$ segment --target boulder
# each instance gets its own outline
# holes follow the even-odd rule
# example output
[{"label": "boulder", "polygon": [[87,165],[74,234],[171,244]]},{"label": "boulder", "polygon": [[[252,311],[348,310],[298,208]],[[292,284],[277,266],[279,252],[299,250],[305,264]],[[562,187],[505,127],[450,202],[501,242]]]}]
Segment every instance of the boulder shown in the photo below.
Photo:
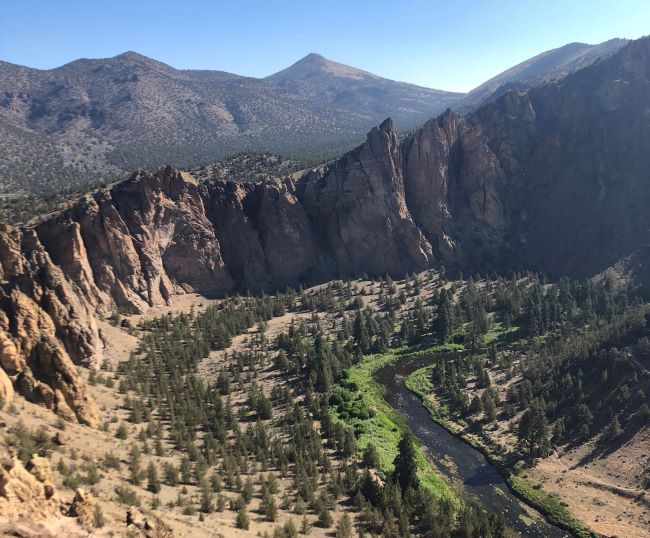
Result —
[{"label": "boulder", "polygon": [[82,526],[91,525],[93,520],[94,501],[90,493],[84,489],[80,488],[75,491],[73,499],[67,511],[67,517],[75,517]]},{"label": "boulder", "polygon": [[174,534],[172,529],[153,513],[144,513],[133,506],[127,510],[126,517],[126,522],[127,530],[136,536],[144,538],[173,538]]}]

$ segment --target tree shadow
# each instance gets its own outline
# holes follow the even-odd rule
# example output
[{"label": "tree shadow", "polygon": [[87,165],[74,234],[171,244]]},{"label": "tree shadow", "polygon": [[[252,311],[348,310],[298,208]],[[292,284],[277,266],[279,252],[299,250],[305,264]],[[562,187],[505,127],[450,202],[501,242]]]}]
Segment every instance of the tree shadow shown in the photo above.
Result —
[{"label": "tree shadow", "polygon": [[[633,420],[628,424],[623,432],[619,436],[612,440],[599,440],[591,451],[583,456],[575,466],[583,466],[596,460],[604,458],[615,452],[632,439],[639,432],[649,427],[647,423],[643,423],[637,420]],[[580,444],[576,442],[576,446]]]}]

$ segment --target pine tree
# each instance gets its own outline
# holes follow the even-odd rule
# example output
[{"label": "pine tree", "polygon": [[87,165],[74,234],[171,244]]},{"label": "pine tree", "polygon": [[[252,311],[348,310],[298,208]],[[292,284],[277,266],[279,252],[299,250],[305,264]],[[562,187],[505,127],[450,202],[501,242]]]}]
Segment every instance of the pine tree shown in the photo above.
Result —
[{"label": "pine tree", "polygon": [[156,465],[152,462],[150,462],[147,471],[147,481],[148,479],[147,488],[149,492],[156,493],[160,493],[161,486]]},{"label": "pine tree", "polygon": [[363,353],[367,353],[370,348],[370,337],[365,323],[360,310],[357,310],[355,317],[353,329],[353,335],[354,339],[359,347]]},{"label": "pine tree", "polygon": [[604,438],[608,440],[613,441],[621,435],[623,431],[618,418],[615,414],[607,427],[607,428],[604,434]]},{"label": "pine tree", "polygon": [[308,520],[306,516],[303,516],[300,529],[300,534],[304,535],[308,535],[310,532],[310,526]]},{"label": "pine tree", "polygon": [[261,502],[261,508],[266,520],[272,522],[277,519],[277,506],[273,496],[268,489],[265,489]]},{"label": "pine tree", "polygon": [[181,482],[184,484],[191,484],[192,469],[191,464],[189,459],[186,455],[182,457],[179,470],[180,474]]},{"label": "pine tree", "polygon": [[451,299],[447,290],[443,290],[440,296],[440,299],[438,305],[437,315],[434,326],[434,331],[442,344],[447,343],[451,337],[455,329],[454,326],[454,314]]},{"label": "pine tree", "polygon": [[201,512],[206,513],[210,513],[214,511],[213,498],[213,493],[210,485],[207,480],[203,480],[200,485],[201,489],[201,502],[200,508]]},{"label": "pine tree", "polygon": [[328,528],[332,526],[333,522],[332,516],[330,510],[325,502],[320,502],[318,509],[318,525],[323,528]]},{"label": "pine tree", "polygon": [[336,530],[336,538],[352,538],[352,523],[349,516],[347,512],[344,512],[338,522]]},{"label": "pine tree", "polygon": [[141,463],[141,452],[137,445],[132,445],[130,452],[129,459],[130,482],[134,485],[139,485],[142,479],[141,474],[142,474]]},{"label": "pine tree", "polygon": [[362,459],[363,465],[367,468],[377,468],[379,465],[379,454],[374,444],[369,443],[364,450]]},{"label": "pine tree", "polygon": [[254,489],[252,481],[249,476],[245,481],[241,490],[241,498],[245,504],[249,504],[253,497]]},{"label": "pine tree", "polygon": [[344,436],[343,449],[342,451],[344,456],[349,457],[355,454],[357,450],[357,446],[356,437],[354,431],[350,428],[346,428]]},{"label": "pine tree", "polygon": [[243,502],[238,511],[236,521],[236,527],[243,530],[248,530],[250,522],[246,510],[246,506]]},{"label": "pine tree", "polygon": [[399,484],[402,490],[405,491],[410,487],[417,489],[419,483],[417,475],[417,464],[415,448],[413,442],[412,436],[409,432],[405,432],[402,436],[398,445],[398,453],[394,461],[394,478]]},{"label": "pine tree", "polygon": [[496,420],[497,416],[497,407],[494,398],[490,392],[487,390],[484,394],[486,398],[483,398],[483,405],[486,419],[488,423],[492,423]]},{"label": "pine tree", "polygon": [[477,395],[476,395],[472,398],[471,403],[469,408],[470,412],[474,415],[478,415],[481,414],[484,410],[483,402],[481,398]]},{"label": "pine tree", "polygon": [[165,451],[162,442],[160,438],[157,438],[155,442],[154,447],[154,451],[156,456],[160,457],[164,457],[165,455]]},{"label": "pine tree", "polygon": [[117,429],[116,428],[115,437],[118,439],[123,440],[127,439],[128,435],[128,430],[125,424],[126,423],[121,422]]},{"label": "pine tree", "polygon": [[164,475],[165,481],[168,485],[172,486],[176,486],[179,481],[179,472],[177,467],[169,462],[165,462],[163,468],[164,466]]},{"label": "pine tree", "polygon": [[293,519],[289,519],[285,524],[283,528],[284,534],[286,538],[297,538],[298,536],[298,531],[293,521]]},{"label": "pine tree", "polygon": [[97,502],[93,510],[93,526],[96,528],[100,528],[104,527],[105,523],[105,518],[101,506]]},{"label": "pine tree", "polygon": [[256,412],[260,420],[266,420],[271,419],[272,415],[272,405],[270,400],[262,393],[260,393],[256,403]]},{"label": "pine tree", "polygon": [[526,447],[530,457],[541,456],[546,456],[550,448],[549,433],[548,422],[541,404],[539,401],[535,400],[522,416],[519,422],[517,431],[519,440]]},{"label": "pine tree", "polygon": [[330,391],[333,384],[332,364],[331,350],[326,340],[321,333],[318,333],[314,339],[313,350],[313,369],[316,375],[316,388],[319,392],[326,393]]}]

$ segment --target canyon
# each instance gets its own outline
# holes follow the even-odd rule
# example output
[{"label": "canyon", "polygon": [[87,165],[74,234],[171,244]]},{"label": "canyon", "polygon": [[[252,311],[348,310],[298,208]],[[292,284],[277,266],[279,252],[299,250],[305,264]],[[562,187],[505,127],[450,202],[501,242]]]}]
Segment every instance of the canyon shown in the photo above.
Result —
[{"label": "canyon", "polygon": [[648,277],[643,265],[650,219],[649,156],[643,145],[650,135],[650,39],[633,41],[615,54],[551,84],[523,92],[512,91],[465,118],[449,110],[402,139],[390,118],[370,131],[365,142],[340,158],[290,179],[245,184],[228,181],[197,181],[189,174],[166,165],[153,172],[138,171],[127,180],[91,192],[68,209],[21,227],[0,227],[0,385],[6,400],[16,391],[68,418],[93,426],[98,424],[98,411],[76,374],[74,364],[101,365],[103,341],[95,319],[117,311],[135,313],[168,303],[174,293],[195,292],[212,298],[243,290],[260,292],[360,275],[403,275],[434,267],[471,272],[528,269],[585,278],[607,273],[626,283],[643,287]]}]

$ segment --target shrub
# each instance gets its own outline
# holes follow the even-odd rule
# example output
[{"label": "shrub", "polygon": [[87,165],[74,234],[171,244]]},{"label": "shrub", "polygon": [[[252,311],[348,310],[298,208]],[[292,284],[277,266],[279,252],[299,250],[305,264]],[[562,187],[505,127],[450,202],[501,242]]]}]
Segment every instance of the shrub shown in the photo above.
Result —
[{"label": "shrub", "polygon": [[96,504],[93,510],[93,526],[96,528],[101,528],[105,526],[105,519],[100,505]]},{"label": "shrub", "polygon": [[121,504],[129,506],[133,506],[140,507],[141,502],[136,492],[131,488],[126,485],[115,487],[116,501]]}]

